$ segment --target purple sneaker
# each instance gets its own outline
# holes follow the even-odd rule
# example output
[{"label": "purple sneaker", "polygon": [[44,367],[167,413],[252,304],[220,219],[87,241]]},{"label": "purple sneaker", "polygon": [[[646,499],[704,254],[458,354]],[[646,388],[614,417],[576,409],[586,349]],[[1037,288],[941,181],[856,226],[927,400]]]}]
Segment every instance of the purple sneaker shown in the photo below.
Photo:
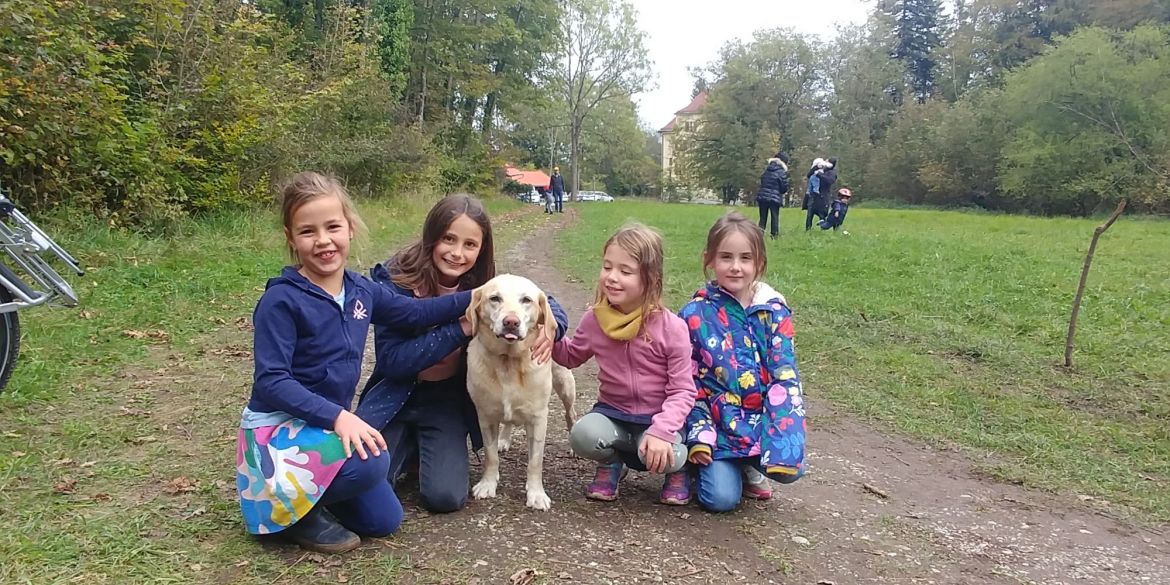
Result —
[{"label": "purple sneaker", "polygon": [[687,505],[690,501],[691,497],[690,492],[690,482],[686,470],[666,474],[660,497],[660,502],[669,505]]},{"label": "purple sneaker", "polygon": [[593,500],[604,501],[615,501],[618,496],[618,484],[625,474],[625,469],[621,462],[598,465],[596,471],[594,479],[586,488],[586,497]]}]

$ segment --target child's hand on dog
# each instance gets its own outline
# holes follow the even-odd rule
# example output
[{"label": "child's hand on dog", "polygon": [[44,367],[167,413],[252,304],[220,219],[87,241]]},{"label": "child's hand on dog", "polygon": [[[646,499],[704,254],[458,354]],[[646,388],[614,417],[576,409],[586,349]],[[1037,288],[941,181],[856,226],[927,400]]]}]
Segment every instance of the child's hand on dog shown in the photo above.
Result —
[{"label": "child's hand on dog", "polygon": [[533,345],[531,351],[531,358],[536,364],[540,365],[545,363],[551,359],[554,343],[544,332],[544,326],[542,325],[536,329],[537,340]]}]

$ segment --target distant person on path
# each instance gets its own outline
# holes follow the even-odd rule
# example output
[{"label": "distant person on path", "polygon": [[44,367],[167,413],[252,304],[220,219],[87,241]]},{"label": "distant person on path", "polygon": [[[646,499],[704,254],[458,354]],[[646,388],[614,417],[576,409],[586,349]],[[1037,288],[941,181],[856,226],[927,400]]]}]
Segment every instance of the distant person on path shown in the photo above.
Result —
[{"label": "distant person on path", "polygon": [[595,406],[572,426],[569,442],[575,455],[597,462],[595,476],[586,489],[586,498],[604,501],[615,501],[627,467],[665,475],[659,502],[671,505],[689,504],[688,478],[684,469],[687,453],[680,431],[696,399],[690,343],[685,322],[662,305],[664,255],[661,235],[645,226],[636,223],[619,229],[605,244],[594,304],[582,317],[574,335],[554,344],[553,360],[567,368],[576,368],[595,357],[598,368],[599,395]]},{"label": "distant person on path", "polygon": [[848,207],[852,194],[848,188],[843,188],[838,191],[838,197],[832,204],[829,212],[828,217],[818,223],[819,227],[823,230],[831,229],[836,230],[843,225],[848,211]]},{"label": "distant person on path", "polygon": [[761,230],[767,230],[769,215],[771,220],[771,227],[770,234],[772,239],[776,239],[779,234],[779,210],[782,204],[783,196],[789,189],[788,155],[779,151],[773,158],[769,158],[767,166],[761,176],[759,189],[756,195],[756,199],[759,210],[759,226]]},{"label": "distant person on path", "polygon": [[564,179],[559,170],[559,166],[554,166],[553,171],[548,188],[549,193],[555,198],[555,207],[557,212],[563,213],[563,199],[565,192]]},{"label": "distant person on path", "polygon": [[398,328],[425,327],[458,320],[470,304],[470,292],[423,300],[395,294],[346,268],[351,241],[362,223],[343,187],[334,178],[308,172],[295,175],[283,191],[282,212],[287,248],[293,264],[269,281],[254,311],[254,380],[249,401],[241,414],[237,454],[237,485],[244,524],[250,534],[282,534],[309,550],[330,553],[346,552],[361,545],[360,536],[384,537],[396,531],[403,517],[403,508],[387,478],[391,456],[381,432],[349,409],[362,371],[362,361],[370,324]]},{"label": "distant person on path", "polygon": [[805,410],[794,350],[791,312],[783,296],[762,280],[767,264],[763,233],[738,212],[730,212],[715,222],[708,234],[703,256],[704,272],[712,271],[714,276],[679,313],[687,325],[695,366],[696,400],[684,426],[690,461],[697,469],[697,495],[700,506],[711,513],[732,511],[744,497],[767,500],[773,494],[768,478],[783,484],[795,482],[802,475],[805,449]]},{"label": "distant person on path", "polygon": [[806,221],[806,231],[811,230],[814,215],[822,220],[828,216],[829,199],[832,192],[832,185],[837,181],[837,158],[830,158],[826,161],[815,160],[807,175],[809,182],[805,197],[803,208],[807,210]]}]

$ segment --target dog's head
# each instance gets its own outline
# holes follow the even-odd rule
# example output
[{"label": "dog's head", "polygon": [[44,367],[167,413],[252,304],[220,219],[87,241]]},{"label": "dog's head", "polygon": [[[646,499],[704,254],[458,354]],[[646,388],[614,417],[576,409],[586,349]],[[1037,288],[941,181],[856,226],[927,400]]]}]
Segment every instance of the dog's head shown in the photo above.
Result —
[{"label": "dog's head", "polygon": [[557,328],[547,296],[536,284],[526,278],[509,274],[497,276],[473,291],[472,299],[465,315],[469,322],[472,336],[488,335],[508,344],[514,344],[528,341],[523,345],[530,345],[534,342],[538,326],[544,325],[543,334],[554,340]]}]

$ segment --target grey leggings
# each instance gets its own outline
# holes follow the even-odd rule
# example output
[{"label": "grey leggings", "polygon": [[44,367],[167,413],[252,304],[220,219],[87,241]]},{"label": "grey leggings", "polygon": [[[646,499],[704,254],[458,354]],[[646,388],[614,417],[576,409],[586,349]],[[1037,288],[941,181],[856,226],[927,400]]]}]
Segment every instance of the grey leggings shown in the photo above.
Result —
[{"label": "grey leggings", "polygon": [[[591,412],[580,418],[573,426],[570,433],[570,442],[573,452],[580,457],[608,464],[620,461],[633,469],[645,471],[646,467],[638,449],[645,431],[649,426],[612,419],[601,413]],[[685,465],[687,457],[687,448],[682,442],[682,436],[676,433],[673,443],[674,465],[666,470],[667,473],[678,472]]]}]

